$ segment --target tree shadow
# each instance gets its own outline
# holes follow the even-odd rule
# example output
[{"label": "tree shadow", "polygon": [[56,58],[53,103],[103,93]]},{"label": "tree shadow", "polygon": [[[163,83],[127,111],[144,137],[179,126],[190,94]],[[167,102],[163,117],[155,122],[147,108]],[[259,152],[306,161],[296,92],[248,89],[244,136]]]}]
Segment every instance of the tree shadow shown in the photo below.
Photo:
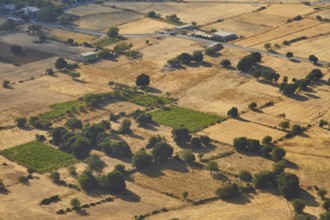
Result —
[{"label": "tree shadow", "polygon": [[217,173],[213,173],[211,174],[212,176],[215,180],[219,180],[224,182],[230,180],[225,174],[218,172]]},{"label": "tree shadow", "polygon": [[76,210],[76,213],[80,215],[81,216],[89,216],[90,214],[84,209],[80,209]]},{"label": "tree shadow", "polygon": [[7,195],[11,192],[6,188],[1,190],[0,189],[0,194]]},{"label": "tree shadow", "polygon": [[312,94],[307,93],[304,95],[310,98],[317,99],[321,98],[320,97]]},{"label": "tree shadow", "polygon": [[129,202],[133,202],[135,203],[140,202],[141,199],[140,196],[139,196],[133,192],[127,189],[123,192],[118,194],[114,194],[119,198],[125,201]]},{"label": "tree shadow", "polygon": [[212,54],[208,54],[208,56],[215,58],[217,58],[223,55],[219,52],[216,52]]},{"label": "tree shadow", "polygon": [[233,66],[225,66],[227,67],[223,67],[229,70],[235,70],[237,69]]},{"label": "tree shadow", "polygon": [[126,135],[132,138],[139,139],[140,140],[144,140],[144,137],[135,133],[132,131],[129,132],[125,134],[122,135]]},{"label": "tree shadow", "polygon": [[157,129],[153,126],[150,124],[144,124],[146,125],[142,125],[141,127],[147,130],[154,131],[158,131],[158,129]]},{"label": "tree shadow", "polygon": [[284,160],[286,164],[286,168],[293,169],[294,170],[298,170],[299,168],[299,166],[295,163],[286,159],[284,159]]},{"label": "tree shadow", "polygon": [[247,195],[243,194],[240,194],[236,196],[232,199],[226,200],[226,202],[239,205],[246,205],[246,204],[251,202],[251,199],[249,199],[253,196],[250,196],[246,194]]},{"label": "tree shadow", "polygon": [[287,96],[297,101],[299,101],[304,102],[309,100],[309,98],[305,96],[303,96],[299,94],[294,94],[290,96]]},{"label": "tree shadow", "polygon": [[297,63],[301,63],[301,61],[293,58],[288,60],[292,61],[290,62]]},{"label": "tree shadow", "polygon": [[319,205],[320,204],[316,201],[315,197],[305,190],[306,189],[301,188],[299,193],[299,197],[303,200],[304,200],[307,206],[318,207]]},{"label": "tree shadow", "polygon": [[149,93],[161,94],[161,90],[158,89],[150,86],[148,86],[147,89]]},{"label": "tree shadow", "polygon": [[83,80],[74,78],[73,81],[80,83],[86,84],[89,83]]},{"label": "tree shadow", "polygon": [[187,167],[187,164],[173,159],[169,159],[169,160],[163,162],[144,169],[139,172],[149,177],[156,177],[163,176],[165,175],[163,171],[164,170],[168,170],[185,173],[189,171]]},{"label": "tree shadow", "polygon": [[261,109],[255,108],[253,108],[252,111],[258,113],[264,113]]}]

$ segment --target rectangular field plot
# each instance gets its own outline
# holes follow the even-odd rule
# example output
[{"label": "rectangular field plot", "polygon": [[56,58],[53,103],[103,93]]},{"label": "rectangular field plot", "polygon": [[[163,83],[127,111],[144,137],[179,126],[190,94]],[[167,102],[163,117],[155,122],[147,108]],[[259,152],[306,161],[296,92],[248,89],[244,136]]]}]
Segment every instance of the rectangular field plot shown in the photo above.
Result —
[{"label": "rectangular field plot", "polygon": [[34,169],[39,172],[49,171],[60,167],[69,165],[74,163],[77,160],[68,154],[58,150],[40,142],[35,141],[29,143],[18,146],[8,149],[1,151],[0,153],[10,160],[15,161],[24,166],[30,168]]},{"label": "rectangular field plot", "polygon": [[161,124],[172,127],[173,128],[178,128],[183,127],[187,128],[191,131],[197,131],[203,128],[216,123],[223,120],[223,117],[218,116],[200,112],[193,110],[188,109],[175,106],[171,106],[168,110],[158,110],[151,113],[152,115],[153,120]]},{"label": "rectangular field plot", "polygon": [[104,6],[97,4],[88,4],[86,5],[80,5],[82,6],[72,8],[68,10],[66,10],[66,13],[78,16],[82,16],[81,17],[93,14],[105,13],[118,12],[122,10],[114,8],[113,8],[109,6]]},{"label": "rectangular field plot", "polygon": [[199,132],[200,135],[209,135],[213,139],[230,144],[232,144],[235,137],[240,137],[244,136],[248,138],[256,139],[260,140],[264,137],[268,135],[272,136],[273,140],[275,140],[285,136],[286,133],[281,131],[257,124],[233,119],[229,119],[221,123],[207,128]]},{"label": "rectangular field plot", "polygon": [[92,14],[82,17],[75,22],[82,28],[90,29],[98,31],[106,31],[111,27],[117,26],[122,24],[131,22],[135,20],[137,20],[143,17],[143,15],[137,13],[132,11],[118,11],[120,12]]},{"label": "rectangular field plot", "polygon": [[11,45],[0,42],[0,50],[1,52],[0,57],[0,61],[6,63],[18,64],[21,65],[26,64],[37,61],[49,58],[53,56],[53,54],[48,53],[22,47],[22,52],[18,54],[14,54],[11,50]]}]

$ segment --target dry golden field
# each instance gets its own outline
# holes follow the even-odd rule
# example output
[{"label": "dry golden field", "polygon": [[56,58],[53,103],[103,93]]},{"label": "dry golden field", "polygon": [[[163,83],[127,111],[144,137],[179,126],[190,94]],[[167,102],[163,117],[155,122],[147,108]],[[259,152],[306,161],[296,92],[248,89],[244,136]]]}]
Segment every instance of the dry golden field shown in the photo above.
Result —
[{"label": "dry golden field", "polygon": [[144,18],[139,20],[124,24],[119,26],[118,28],[120,29],[120,33],[125,34],[138,34],[153,33],[161,31],[165,31],[167,29],[171,29],[175,27],[174,25],[156,20],[157,19]]},{"label": "dry golden field", "polygon": [[232,144],[235,137],[245,137],[255,139],[262,140],[262,138],[268,135],[272,136],[274,140],[278,139],[284,136],[285,134],[284,132],[251,122],[246,122],[232,119],[228,119],[220,124],[214,125],[202,130],[199,134],[207,135],[216,140],[230,144]]},{"label": "dry golden field", "polygon": [[75,42],[81,43],[86,42],[90,42],[96,39],[98,37],[96,36],[79,33],[67,31],[62,29],[52,28],[47,30],[46,29],[47,35],[47,36],[53,39],[65,42],[69,39],[74,39]]},{"label": "dry golden field", "polygon": [[[305,213],[315,220],[323,212],[316,188],[324,188],[330,192],[330,137],[329,130],[318,126],[321,119],[330,121],[330,87],[326,83],[329,77],[329,71],[327,67],[263,54],[259,67],[261,71],[273,71],[281,75],[278,83],[266,83],[236,69],[239,60],[251,52],[244,50],[226,47],[213,56],[204,55],[204,63],[184,65],[177,69],[164,68],[168,60],[182,53],[192,53],[197,50],[204,51],[206,44],[173,36],[157,38],[148,36],[129,38],[124,41],[134,44],[133,49],[142,53],[142,58],[131,59],[121,55],[115,59],[103,60],[88,64],[80,63],[76,71],[82,75],[75,81],[63,71],[56,71],[55,76],[45,75],[45,69],[54,68],[55,59],[63,57],[72,64],[72,56],[94,49],[79,46],[73,47],[49,39],[43,44],[32,43],[38,38],[19,32],[6,33],[0,32],[0,43],[9,51],[8,45],[19,44],[25,49],[43,54],[51,52],[51,57],[42,56],[30,58],[20,66],[0,62],[0,81],[10,80],[12,89],[0,88],[0,150],[6,149],[36,140],[36,134],[45,135],[47,143],[51,144],[51,130],[39,130],[29,126],[20,130],[15,124],[15,118],[35,116],[49,111],[51,104],[74,100],[88,93],[108,92],[112,90],[107,84],[111,81],[135,86],[136,77],[142,73],[150,75],[150,95],[166,95],[178,99],[174,105],[222,116],[227,119],[192,134],[193,136],[208,135],[213,141],[203,147],[179,146],[174,142],[171,127],[155,123],[140,127],[135,120],[128,115],[136,110],[154,111],[160,106],[146,107],[120,100],[103,103],[101,108],[89,108],[84,112],[67,114],[61,119],[54,120],[52,127],[63,126],[69,118],[75,117],[85,124],[92,124],[109,119],[109,114],[125,112],[126,116],[111,122],[110,138],[127,142],[133,153],[146,146],[150,137],[160,135],[173,147],[173,157],[164,162],[157,162],[139,172],[133,168],[131,156],[124,158],[113,157],[94,149],[92,153],[98,155],[106,165],[101,172],[93,172],[95,176],[111,172],[117,164],[122,164],[131,173],[125,176],[127,189],[125,193],[113,194],[97,189],[86,192],[54,184],[49,177],[50,172],[32,174],[33,178],[26,185],[19,182],[20,177],[27,175],[27,168],[0,155],[0,177],[8,190],[0,193],[0,220],[29,219],[131,219],[164,208],[169,211],[149,216],[144,219],[204,219],[208,220],[229,219],[291,220],[294,214],[292,205],[274,189],[258,190],[254,193],[242,193],[231,201],[216,200],[193,206],[193,201],[215,197],[215,190],[228,182],[243,184],[237,177],[240,171],[245,170],[255,174],[263,170],[271,170],[275,161],[253,154],[236,152],[232,145],[234,138],[243,136],[261,141],[267,135],[273,136],[273,144],[286,150],[287,172],[294,173],[300,178],[301,197],[306,203]],[[326,18],[330,13],[326,6],[309,6],[302,4],[268,4],[265,10],[254,12],[264,4],[253,4],[249,1],[241,4],[227,2],[217,3],[187,2],[183,3],[169,2],[107,2],[89,4],[70,9],[66,12],[80,17],[76,22],[80,28],[102,31],[117,25],[121,34],[146,34],[173,28],[175,25],[159,20],[147,18],[146,14],[152,10],[164,17],[174,13],[185,23],[196,21],[201,28],[208,31],[214,28],[233,32],[244,37],[232,43],[264,50],[264,43],[280,44],[279,53],[293,52],[295,56],[307,57],[313,54],[323,61],[329,61],[329,24],[315,20],[316,14]],[[300,91],[291,97],[282,95],[278,87],[285,75],[290,83],[293,78],[302,79],[316,67],[324,73],[323,79],[309,85],[308,91]],[[70,32],[60,29],[49,29],[48,35],[62,42],[72,37],[77,42],[93,42],[95,36]],[[71,199],[78,198],[81,204],[94,203],[111,196],[113,201],[96,205],[81,211],[72,211],[63,215],[57,215],[56,211],[69,208]],[[309,128],[303,134],[285,139],[286,132],[277,128],[279,123],[284,120]],[[186,149],[191,149],[196,158],[195,162],[188,164],[174,156],[179,155]],[[66,183],[77,184],[77,179],[71,175],[65,166],[57,170]],[[132,121],[131,132],[124,134],[117,132],[122,121],[127,118]],[[203,168],[208,160],[216,160],[220,170],[212,173]],[[46,206],[39,204],[41,200],[57,194],[61,197],[59,201]],[[237,107],[240,114],[238,119],[226,118],[227,112],[233,106]],[[284,40],[289,40],[306,35],[308,39],[285,46],[281,45]],[[86,161],[76,161],[77,174],[81,174],[87,167]],[[250,110],[247,105],[255,101],[258,107],[272,101],[272,106]],[[304,20],[286,23],[287,19],[302,15]],[[226,69],[220,63],[224,59],[230,60],[232,65]],[[188,198],[184,199],[183,192],[188,192]],[[105,46],[112,50],[115,44]],[[313,7],[321,7],[317,12]],[[150,154],[152,149],[145,149]]]}]

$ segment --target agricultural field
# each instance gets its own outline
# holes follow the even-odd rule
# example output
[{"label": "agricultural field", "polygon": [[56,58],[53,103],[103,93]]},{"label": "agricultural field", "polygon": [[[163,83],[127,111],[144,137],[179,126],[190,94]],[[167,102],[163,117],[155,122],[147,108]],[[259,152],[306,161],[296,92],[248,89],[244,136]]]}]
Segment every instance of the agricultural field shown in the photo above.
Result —
[{"label": "agricultural field", "polygon": [[169,161],[159,166],[147,169],[141,173],[137,173],[133,175],[134,181],[137,184],[141,186],[147,187],[162,193],[169,193],[176,197],[182,198],[182,193],[186,191],[189,193],[189,198],[195,201],[212,197],[214,196],[214,191],[221,185],[222,181],[220,180],[215,180],[209,172],[205,171],[201,171],[192,167],[186,165],[175,161]]},{"label": "agricultural field", "polygon": [[230,219],[234,220],[249,219],[251,218],[259,220],[290,220],[294,214],[288,205],[288,202],[284,199],[270,193],[257,193],[259,194],[250,197],[246,197],[240,198],[229,203],[222,201],[218,201],[198,206],[194,206],[188,207],[167,213],[163,213],[159,215],[152,216],[150,219],[154,220],[169,219],[177,218],[180,219],[188,219],[195,220],[204,219],[215,220],[219,219],[219,216],[224,219]]},{"label": "agricultural field", "polygon": [[[194,21],[201,25],[210,23],[215,22],[220,18],[225,19],[243,14],[243,13],[252,12],[253,10],[258,8],[258,5],[248,4],[244,4],[240,5],[234,4],[226,5],[228,4],[206,3],[199,2],[183,3],[166,2],[154,4],[156,3],[142,3],[138,2],[134,3],[117,2],[105,3],[109,5],[114,5],[119,8],[125,8],[133,10],[137,10],[138,12],[146,14],[150,11],[154,11],[164,17],[171,14],[177,14],[181,21],[185,23],[190,23]],[[221,14],[217,13],[221,10]],[[209,9],[212,8],[212,10]]]},{"label": "agricultural field", "polygon": [[197,131],[208,126],[219,122],[223,120],[224,118],[216,115],[212,115],[188,109],[178,107],[174,106],[172,106],[167,109],[162,110],[158,110],[151,113],[153,120],[161,124],[172,127],[173,128],[178,128],[183,127],[187,128],[191,131]]},{"label": "agricultural field", "polygon": [[52,29],[46,29],[46,36],[49,38],[60,41],[65,42],[69,39],[73,39],[75,42],[80,43],[86,42],[90,42],[98,38],[97,36],[79,33],[67,31],[62,29],[54,28],[50,28]]},{"label": "agricultural field", "polygon": [[48,58],[52,57],[53,55],[49,53],[46,53],[32,49],[24,48],[23,49],[22,53],[18,54],[11,53],[11,49],[10,49],[12,45],[5,44],[0,42],[0,49],[2,52],[1,57],[0,59],[7,63],[19,65],[22,65]]},{"label": "agricultural field", "polygon": [[153,19],[148,18],[144,18],[139,20],[121,25],[118,28],[120,29],[120,33],[123,34],[140,34],[153,33],[161,31],[163,32],[167,30],[168,29],[173,29],[175,26],[171,24]]},{"label": "agricultural field", "polygon": [[249,122],[245,122],[243,118],[242,120],[229,119],[221,123],[211,126],[199,132],[200,135],[207,135],[214,139],[225,143],[232,144],[235,137],[244,137],[261,140],[268,135],[272,136],[273,140],[276,140],[282,137],[286,134],[285,132],[255,123]]},{"label": "agricultural field", "polygon": [[266,43],[279,38],[282,37],[309,29],[315,27],[316,25],[320,25],[320,23],[316,21],[307,19],[302,19],[304,20],[297,21],[290,23],[288,23],[272,29],[266,32],[260,33],[245,39],[241,40],[237,40],[235,43],[239,45],[250,47],[253,47],[258,45],[262,45],[263,47],[264,43]]},{"label": "agricultural field", "polygon": [[49,107],[52,109],[52,110],[41,115],[42,118],[49,119],[55,119],[65,115],[67,112],[78,111],[80,107],[85,107],[85,103],[83,101],[75,100],[73,101],[72,101],[61,103],[54,104]]},{"label": "agricultural field", "polygon": [[228,32],[234,33],[240,36],[241,37],[249,37],[254,35],[257,33],[264,32],[270,30],[270,28],[265,26],[247,23],[239,21],[237,21],[234,19],[230,19],[219,23],[219,22],[208,25],[202,27],[203,30],[208,31],[212,30],[213,29],[220,30],[224,30]]},{"label": "agricultural field", "polygon": [[82,17],[95,14],[108,13],[119,12],[122,10],[110,7],[106,7],[98,4],[88,4],[86,5],[82,5],[78,7],[68,9],[66,12],[68,14],[76,15],[77,16]]},{"label": "agricultural field", "polygon": [[[329,126],[319,127],[320,119],[330,122],[329,73],[329,23],[319,21],[316,16],[329,17],[328,3],[310,4],[297,0],[285,0],[280,4],[267,0],[253,3],[249,1],[198,2],[191,0],[184,2],[118,2],[108,1],[92,3],[87,2],[64,6],[64,13],[74,17],[73,22],[62,28],[60,21],[50,22],[31,21],[19,26],[13,31],[0,33],[0,57],[11,62],[0,62],[0,101],[0,219],[123,219],[189,219],[225,220],[229,219],[292,220],[295,214],[293,206],[279,187],[277,172],[291,173],[299,177],[299,197],[307,204],[302,214],[316,220],[324,211],[318,189],[325,188],[330,193],[330,175]],[[166,16],[177,14],[183,24],[197,23],[196,28],[209,32],[213,29],[236,33],[240,38],[223,44],[224,48],[213,52],[206,49],[212,41],[166,32],[175,28],[175,24],[165,20]],[[111,49],[111,57],[78,63],[73,58],[85,52],[98,52],[104,49]],[[38,44],[39,37],[26,31],[31,24],[40,24],[48,39]],[[119,41],[132,44],[129,52],[136,51],[142,55],[137,58],[118,52],[116,45]],[[314,69],[322,70],[323,77],[311,82],[305,90],[303,79]],[[285,80],[289,83],[298,82],[292,95],[285,96],[279,87]],[[52,124],[41,129],[31,119],[33,115]],[[21,45],[25,54],[18,56],[10,52],[10,45]],[[270,171],[271,178],[261,179],[265,187],[258,184],[258,174],[265,170]],[[298,57],[308,58],[313,53],[324,63],[314,64]],[[260,146],[250,140],[232,143],[237,136],[260,140]],[[118,27],[120,36],[105,36],[110,27]],[[175,134],[173,128],[187,127],[189,134]],[[238,117],[227,116],[231,107],[238,107]],[[70,66],[54,65],[58,58],[64,58]],[[44,206],[41,201],[56,195],[58,199]],[[279,73],[279,79],[268,80],[268,72]],[[306,36],[306,38],[285,46],[283,42]],[[279,124],[285,120],[291,125],[285,130],[281,130]],[[161,18],[148,18],[149,11],[155,11]],[[245,55],[250,66],[239,67]],[[79,44],[70,46],[64,42],[71,38]],[[295,59],[287,59],[286,52],[293,52]],[[302,20],[287,22],[298,15],[302,16]],[[177,65],[169,65],[171,58],[181,63]],[[88,100],[86,94],[94,94],[96,99]],[[302,133],[295,129],[293,125],[301,125]],[[54,178],[55,170],[60,175],[59,181]],[[74,71],[80,75],[75,78],[69,75]],[[264,43],[270,43],[272,47],[267,51]],[[278,160],[286,162],[283,170],[278,169],[283,163]],[[82,207],[74,208],[77,199]],[[30,175],[28,167],[37,171]],[[51,67],[55,74],[46,74]],[[39,143],[40,135],[46,139]],[[202,59],[196,51],[202,51]],[[252,102],[257,104],[256,108],[251,107]],[[81,152],[73,151],[81,146]],[[114,187],[125,186],[118,191]],[[226,59],[230,64],[223,64]]]},{"label": "agricultural field", "polygon": [[[143,18],[143,15],[137,13],[132,11],[121,11],[117,12],[107,13],[92,14],[82,17],[74,22],[81,28],[89,29],[97,31],[106,31],[111,27],[117,26],[137,20]],[[102,20],[102,22],[98,21]]]},{"label": "agricultural field", "polygon": [[76,160],[70,155],[45,144],[35,141],[29,143],[1,151],[0,154],[4,155],[7,158],[29,168],[31,168],[39,172],[49,171],[63,166],[67,166],[73,164]]}]

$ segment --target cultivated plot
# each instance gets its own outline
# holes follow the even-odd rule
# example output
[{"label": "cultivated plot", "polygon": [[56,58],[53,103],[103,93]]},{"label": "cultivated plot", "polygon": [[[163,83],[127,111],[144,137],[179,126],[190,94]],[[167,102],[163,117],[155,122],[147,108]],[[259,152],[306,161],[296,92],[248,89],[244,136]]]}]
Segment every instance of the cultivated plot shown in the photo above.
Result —
[{"label": "cultivated plot", "polygon": [[268,135],[272,136],[273,140],[275,140],[285,136],[285,132],[254,123],[241,121],[234,119],[229,119],[221,123],[210,127],[209,127],[199,132],[200,135],[208,135],[212,138],[216,140],[230,144],[232,144],[234,138],[239,137],[244,137],[261,140]]},{"label": "cultivated plot", "polygon": [[24,166],[28,168],[31,168],[39,172],[49,171],[60,167],[67,166],[76,162],[76,160],[71,155],[56,149],[50,146],[37,141],[28,143],[8,149],[1,151],[0,154],[4,155],[8,159],[15,161]]}]

